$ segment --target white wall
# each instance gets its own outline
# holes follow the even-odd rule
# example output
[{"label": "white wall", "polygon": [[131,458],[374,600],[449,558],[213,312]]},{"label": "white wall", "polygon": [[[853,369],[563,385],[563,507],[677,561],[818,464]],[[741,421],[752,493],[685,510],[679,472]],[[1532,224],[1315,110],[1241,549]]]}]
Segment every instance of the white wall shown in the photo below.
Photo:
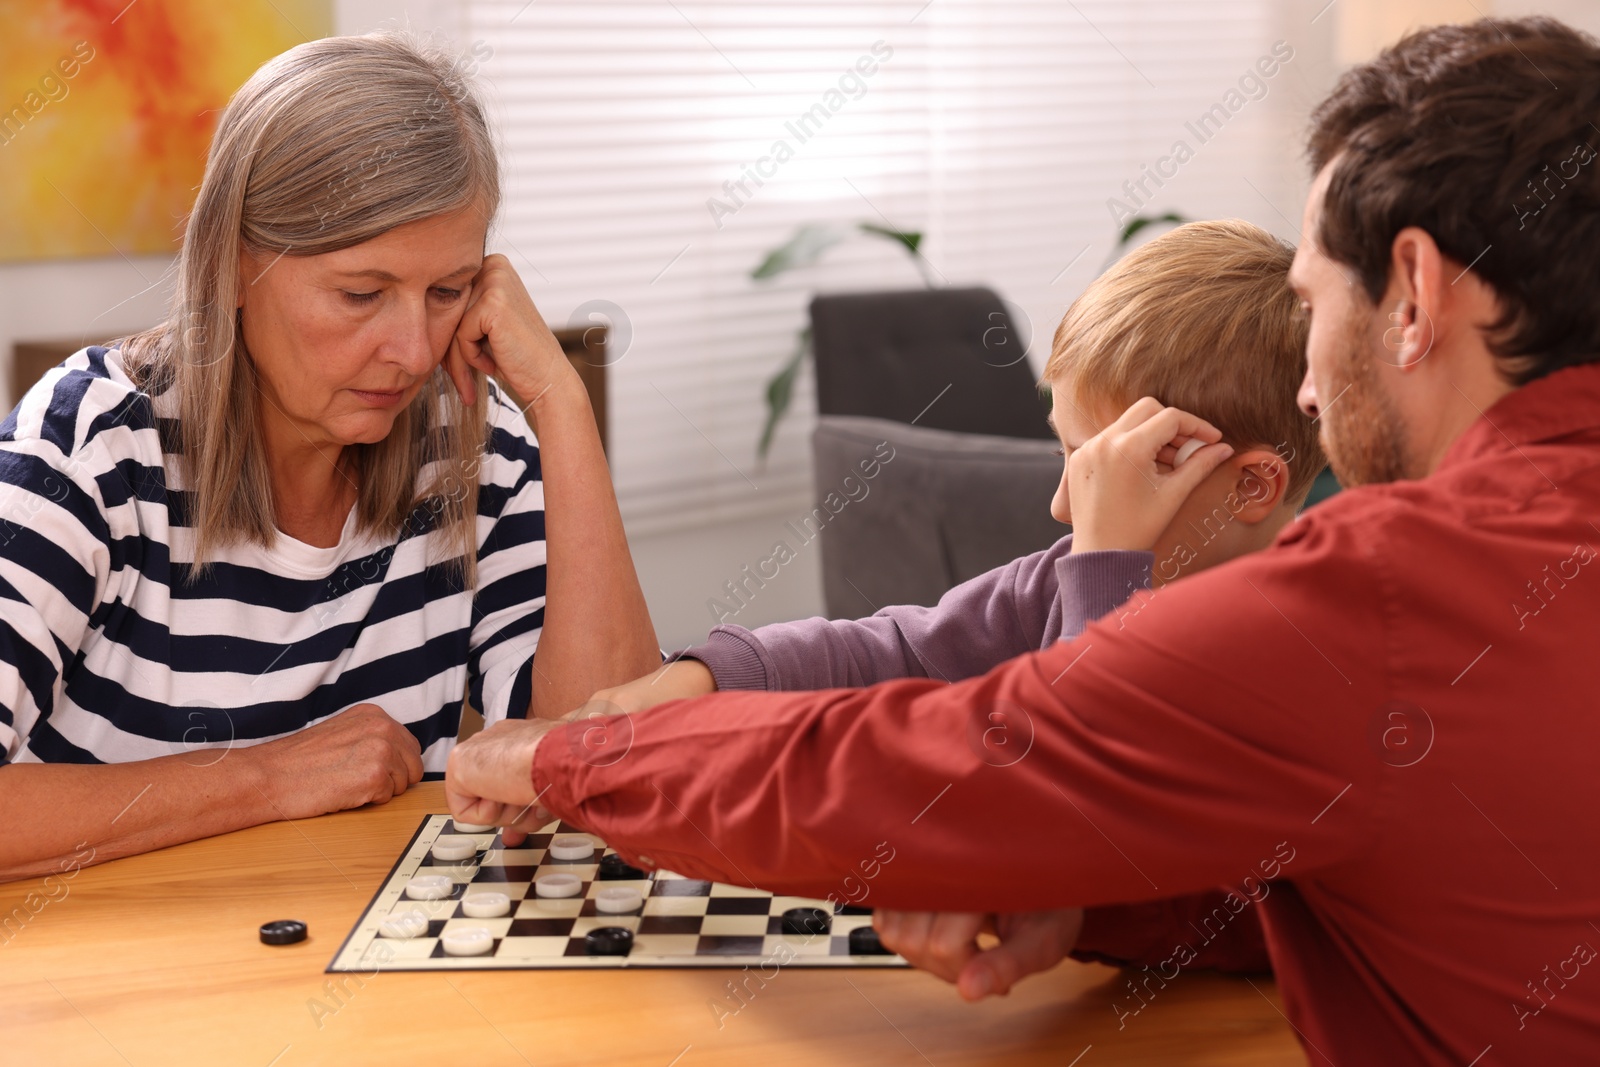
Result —
[{"label": "white wall", "polygon": [[1545,14],[1561,20],[1576,28],[1600,37],[1600,5],[1593,0],[1494,0],[1493,9],[1497,14],[1514,17],[1536,14]]},{"label": "white wall", "polygon": [[1384,46],[1411,30],[1424,26],[1448,22],[1470,22],[1491,12],[1500,17],[1518,17],[1535,14],[1549,15],[1592,34],[1600,34],[1600,5],[1590,0],[1416,0],[1340,0],[1327,21],[1337,23],[1336,57],[1343,63],[1363,62],[1371,58]]},{"label": "white wall", "polygon": [[0,264],[0,348],[6,367],[0,390],[6,394],[4,405],[8,410],[17,398],[9,395],[11,347],[19,340],[70,340],[85,346],[147,327],[163,317],[171,291],[171,256],[141,256],[124,259],[112,254],[103,259]]}]

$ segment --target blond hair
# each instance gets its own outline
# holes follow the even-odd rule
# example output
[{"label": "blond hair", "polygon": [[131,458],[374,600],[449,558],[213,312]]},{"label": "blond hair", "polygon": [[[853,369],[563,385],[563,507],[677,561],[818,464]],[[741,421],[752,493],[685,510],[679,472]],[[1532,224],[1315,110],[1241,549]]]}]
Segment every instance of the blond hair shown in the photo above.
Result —
[{"label": "blond hair", "polygon": [[1109,405],[1117,412],[1146,395],[1212,422],[1235,447],[1262,446],[1276,450],[1290,468],[1289,500],[1301,498],[1325,464],[1314,425],[1297,407],[1296,396],[1303,378],[1307,325],[1286,279],[1295,251],[1263,229],[1237,219],[1187,223],[1132,251],[1093,282],[1068,309],[1056,332],[1044,380],[1067,385],[1078,403],[1091,412]]},{"label": "blond hair", "polygon": [[[491,219],[500,201],[499,165],[483,108],[462,73],[462,59],[405,32],[382,33],[308,41],[268,61],[235,94],[219,120],[178,260],[176,293],[165,323],[121,341],[131,376],[152,394],[177,389],[179,458],[189,493],[195,578],[218,547],[242,540],[270,546],[277,536],[276,513],[261,432],[255,369],[236,318],[241,248],[261,257],[316,255],[351,247],[406,223],[474,208]],[[438,368],[383,441],[348,446],[358,484],[357,519],[360,530],[395,535],[426,501],[444,546],[459,551],[467,584],[475,581],[477,468],[487,432],[482,377],[474,406],[464,406],[444,371]],[[433,463],[430,484],[418,489],[419,475]]]}]

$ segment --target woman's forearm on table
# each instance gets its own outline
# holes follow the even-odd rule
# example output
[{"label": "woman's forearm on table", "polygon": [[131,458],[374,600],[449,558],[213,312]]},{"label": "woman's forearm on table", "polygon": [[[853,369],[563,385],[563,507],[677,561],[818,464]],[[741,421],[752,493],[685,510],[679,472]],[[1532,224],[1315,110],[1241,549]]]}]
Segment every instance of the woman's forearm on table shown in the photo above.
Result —
[{"label": "woman's forearm on table", "polygon": [[545,505],[546,601],[543,627],[534,664],[530,716],[558,717],[581,705],[595,691],[635,679],[660,665],[659,647],[632,560],[593,412],[577,375],[554,386],[529,409],[538,436]]},{"label": "woman's forearm on table", "polygon": [[264,789],[257,763],[243,750],[219,752],[213,763],[210,749],[192,753],[127,763],[98,765],[21,763],[0,767],[0,811],[5,812],[7,827],[0,839],[0,881],[47,875],[280,819]]}]

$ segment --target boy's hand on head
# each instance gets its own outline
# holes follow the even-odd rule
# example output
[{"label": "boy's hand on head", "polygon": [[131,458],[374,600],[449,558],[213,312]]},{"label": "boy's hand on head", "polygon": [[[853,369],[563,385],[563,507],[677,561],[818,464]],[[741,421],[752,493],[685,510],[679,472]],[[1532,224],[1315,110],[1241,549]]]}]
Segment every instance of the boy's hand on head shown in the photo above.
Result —
[{"label": "boy's hand on head", "polygon": [[1145,396],[1129,407],[1116,421],[1070,454],[1067,475],[1073,537],[1072,552],[1108,550],[1151,550],[1192,492],[1234,453],[1231,446],[1221,443],[1221,432],[1203,419]]}]

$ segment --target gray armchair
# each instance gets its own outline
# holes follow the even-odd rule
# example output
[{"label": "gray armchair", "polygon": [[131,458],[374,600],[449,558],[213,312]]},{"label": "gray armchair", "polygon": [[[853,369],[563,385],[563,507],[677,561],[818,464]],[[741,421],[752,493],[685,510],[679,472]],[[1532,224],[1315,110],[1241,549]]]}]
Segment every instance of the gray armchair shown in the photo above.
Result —
[{"label": "gray armchair", "polygon": [[[1070,530],[1049,517],[1049,504],[1060,477],[1061,463],[1051,442],[931,429],[878,418],[823,415],[812,437],[818,501],[833,493],[838,512],[827,519],[824,535],[819,537],[826,611],[831,618],[855,618],[892,604],[933,604],[952,586],[1019,557],[1049,546]],[[864,477],[876,461],[876,476]]]},{"label": "gray armchair", "polygon": [[1022,350],[1021,339],[1000,297],[988,288],[943,288],[824,295],[812,299],[810,312],[819,414],[886,418],[937,429],[1035,439],[1054,438],[1044,421],[1048,408]]},{"label": "gray armchair", "polygon": [[[819,510],[812,522],[828,521],[821,543],[825,607],[831,618],[860,617],[889,604],[933,604],[951,586],[1052,543],[1068,530],[1051,519],[1047,509],[1061,470],[1042,397],[1001,298],[987,288],[888,291],[818,296],[810,306],[820,420],[813,439],[817,499],[833,501],[838,514]],[[894,451],[870,481],[863,477],[861,464],[875,462],[880,443]]]}]

